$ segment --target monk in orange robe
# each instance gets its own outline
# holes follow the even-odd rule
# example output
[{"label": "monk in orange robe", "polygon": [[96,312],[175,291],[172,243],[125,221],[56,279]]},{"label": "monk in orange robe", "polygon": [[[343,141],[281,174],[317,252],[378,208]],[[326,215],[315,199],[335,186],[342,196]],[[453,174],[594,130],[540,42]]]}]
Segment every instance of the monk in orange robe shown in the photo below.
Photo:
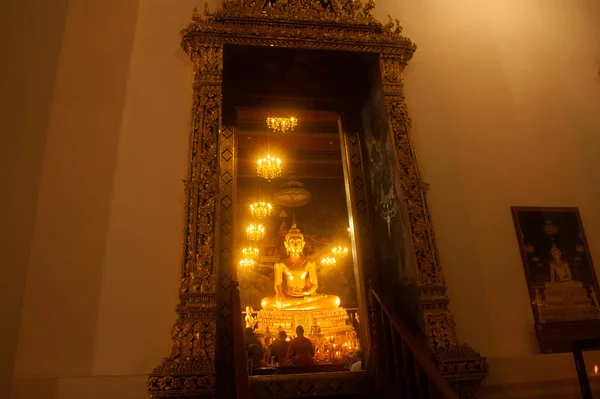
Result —
[{"label": "monk in orange robe", "polygon": [[287,355],[288,361],[297,366],[310,366],[314,365],[314,347],[312,343],[309,339],[304,337],[304,330],[302,326],[297,326],[296,331],[297,337],[291,340],[290,343]]}]

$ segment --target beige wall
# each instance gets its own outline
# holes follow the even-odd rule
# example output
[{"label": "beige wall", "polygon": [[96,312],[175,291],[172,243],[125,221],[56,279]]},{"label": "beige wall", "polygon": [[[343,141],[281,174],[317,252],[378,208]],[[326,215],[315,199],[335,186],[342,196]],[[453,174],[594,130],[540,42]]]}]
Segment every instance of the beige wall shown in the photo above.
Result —
[{"label": "beige wall", "polygon": [[533,318],[510,210],[511,205],[579,207],[592,253],[600,270],[600,168],[597,158],[600,148],[600,26],[597,22],[600,15],[600,3],[594,0],[562,1],[489,1],[465,0],[458,2],[438,1],[380,2],[377,11],[380,20],[389,13],[403,21],[405,34],[418,44],[418,49],[405,74],[406,93],[424,178],[431,186],[429,201],[441,256],[460,338],[490,358],[491,371],[487,383],[559,377],[573,371],[571,355],[537,356],[539,350],[533,328]]},{"label": "beige wall", "polygon": [[15,397],[31,397],[23,389],[61,392],[61,378],[91,375],[93,351],[100,297],[100,286],[108,226],[119,134],[138,2],[117,0],[98,2],[73,0],[68,3],[64,32],[49,123],[34,226],[15,368]]},{"label": "beige wall", "polygon": [[2,123],[0,130],[0,337],[0,398],[7,398],[10,391],[21,309],[31,243],[46,134],[52,103],[57,68],[67,8],[67,1],[12,0],[0,2],[0,24],[2,31],[0,38],[0,51],[2,55],[0,65],[0,119]]},{"label": "beige wall", "polygon": [[[30,398],[43,391],[49,398],[145,397],[145,375],[168,354],[181,255],[183,224],[183,189],[181,180],[186,177],[191,91],[191,67],[179,46],[178,30],[187,24],[194,1],[136,0],[97,2],[70,0],[59,63],[38,198],[31,251],[15,373],[14,398]],[[557,377],[572,371],[569,356],[538,356],[532,325],[533,321],[509,208],[513,205],[580,206],[592,252],[600,255],[599,173],[594,158],[600,144],[598,133],[600,125],[599,28],[592,23],[600,10],[593,0],[564,3],[466,0],[451,3],[440,1],[379,2],[377,14],[384,21],[389,13],[403,20],[406,34],[420,46],[406,73],[406,92],[425,179],[432,184],[430,203],[460,336],[490,358],[492,383]],[[27,247],[26,237],[19,241],[23,266]]]},{"label": "beige wall", "polygon": [[191,66],[179,45],[179,31],[189,20],[193,3],[142,0],[99,2],[71,0],[60,59],[41,182],[15,370],[14,398],[30,398],[42,393],[52,398],[146,397],[145,386],[146,375],[168,353],[171,327],[175,319],[177,276],[180,266],[183,225],[183,188],[182,179],[186,178],[191,97]]}]

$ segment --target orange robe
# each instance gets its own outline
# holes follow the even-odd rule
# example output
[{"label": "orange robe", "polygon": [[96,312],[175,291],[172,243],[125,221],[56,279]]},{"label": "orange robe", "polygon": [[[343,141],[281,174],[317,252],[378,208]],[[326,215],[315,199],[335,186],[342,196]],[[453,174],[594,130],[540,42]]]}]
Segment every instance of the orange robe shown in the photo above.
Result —
[{"label": "orange robe", "polygon": [[299,336],[291,340],[290,343],[287,355],[288,360],[292,362],[295,366],[310,366],[315,364],[313,359],[314,355],[314,347],[311,341],[304,337]]}]

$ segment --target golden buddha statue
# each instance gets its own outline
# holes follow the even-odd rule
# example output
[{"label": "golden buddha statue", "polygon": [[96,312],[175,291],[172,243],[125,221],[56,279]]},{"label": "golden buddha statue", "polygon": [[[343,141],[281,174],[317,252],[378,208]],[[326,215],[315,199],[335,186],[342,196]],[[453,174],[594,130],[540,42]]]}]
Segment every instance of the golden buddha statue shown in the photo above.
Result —
[{"label": "golden buddha statue", "polygon": [[338,296],[317,294],[318,280],[315,262],[302,254],[305,245],[304,236],[294,223],[286,234],[284,244],[289,257],[277,262],[274,266],[274,282],[275,296],[262,298],[261,305],[263,310],[309,310],[337,308],[340,304],[340,300]]},{"label": "golden buddha statue", "polygon": [[245,320],[246,328],[250,328],[254,330],[257,323],[257,319],[253,316],[254,311],[252,307],[247,305],[246,309],[246,313]]}]

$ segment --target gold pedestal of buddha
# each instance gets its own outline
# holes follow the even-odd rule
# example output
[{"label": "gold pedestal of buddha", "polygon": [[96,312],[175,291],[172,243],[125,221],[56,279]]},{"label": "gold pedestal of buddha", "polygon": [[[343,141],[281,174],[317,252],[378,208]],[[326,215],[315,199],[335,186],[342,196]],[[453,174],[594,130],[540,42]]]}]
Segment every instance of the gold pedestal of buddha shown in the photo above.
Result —
[{"label": "gold pedestal of buddha", "polygon": [[290,336],[294,336],[296,327],[302,325],[305,331],[305,336],[310,339],[316,344],[321,340],[326,340],[332,337],[339,337],[343,335],[344,339],[353,333],[354,329],[350,322],[346,309],[338,308],[323,310],[260,310],[257,317],[258,326],[256,334],[266,336],[267,331],[274,332],[284,330]]}]

